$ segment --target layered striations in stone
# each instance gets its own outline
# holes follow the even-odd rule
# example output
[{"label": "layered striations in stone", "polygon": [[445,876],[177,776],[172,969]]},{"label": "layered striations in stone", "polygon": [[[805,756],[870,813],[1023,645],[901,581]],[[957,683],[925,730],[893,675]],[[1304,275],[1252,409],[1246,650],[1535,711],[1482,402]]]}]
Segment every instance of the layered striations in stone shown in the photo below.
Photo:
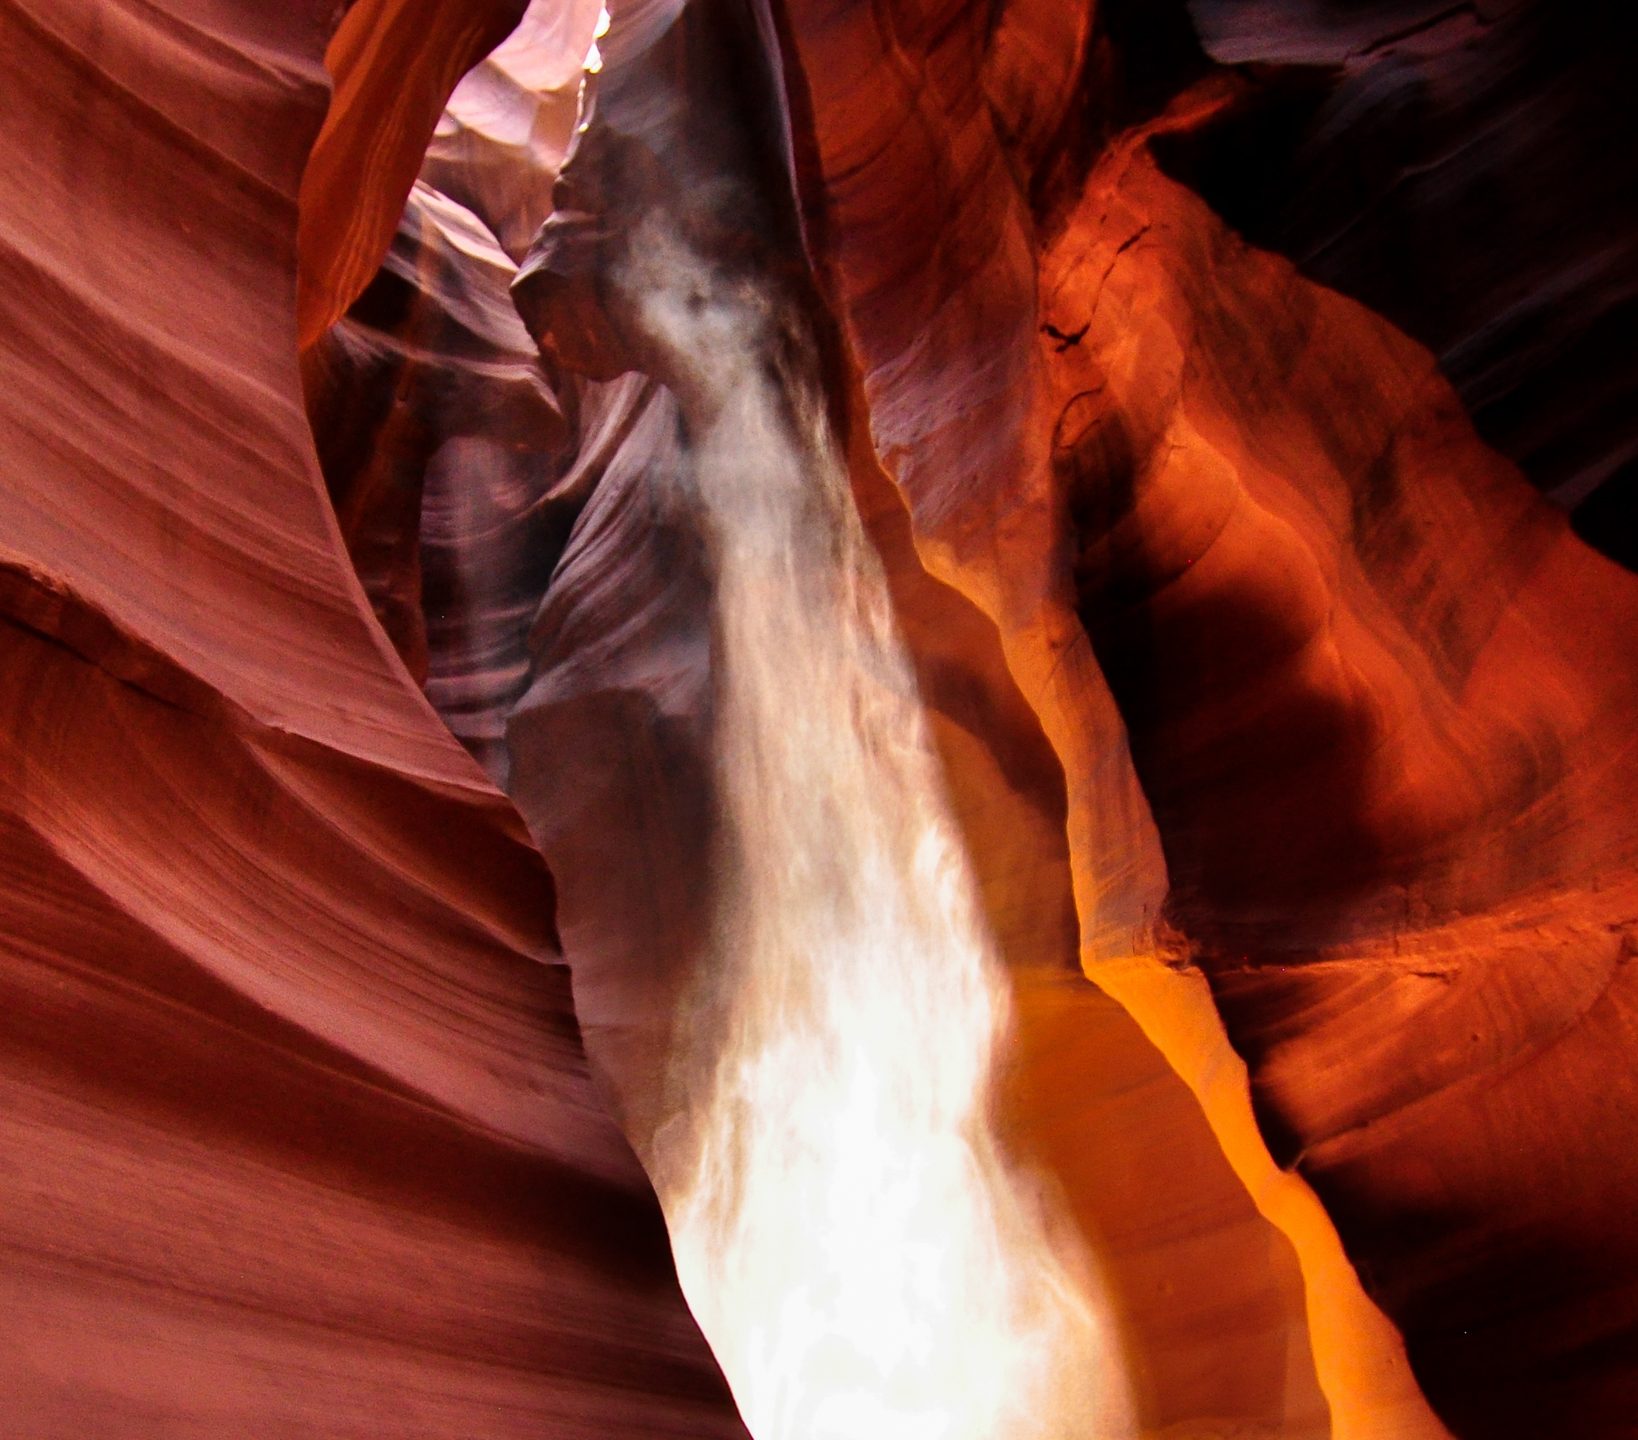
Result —
[{"label": "layered striations in stone", "polygon": [[[1364,1298],[1312,1193],[1274,1166],[1254,1126],[1245,1085],[1200,972],[1184,964],[1186,949],[1161,921],[1167,886],[1159,836],[1128,756],[1125,728],[1078,615],[1069,560],[1073,523],[1062,475],[1050,462],[1056,421],[1048,358],[1085,337],[1039,332],[1036,228],[1008,116],[987,103],[977,78],[992,73],[984,25],[954,6],[880,8],[868,15],[841,5],[792,11],[786,72],[800,112],[811,112],[815,144],[802,184],[819,263],[861,374],[874,447],[910,506],[917,550],[928,569],[976,603],[996,626],[1008,669],[1036,714],[1068,783],[1066,825],[1083,966],[1133,1017],[1197,1095],[1224,1150],[1263,1214],[1291,1238],[1302,1261],[1316,1365],[1338,1435],[1437,1434],[1404,1366],[1396,1336]],[[924,225],[904,227],[907,212],[929,217]],[[1263,1423],[1286,1424],[1277,1408]],[[1029,10],[1008,11],[1022,25]]]},{"label": "layered striations in stone", "polygon": [[[508,710],[509,779],[560,888],[560,921],[593,1060],[608,1080],[628,1132],[646,1154],[687,1084],[667,1056],[702,992],[697,970],[713,902],[712,657],[706,566],[688,486],[703,483],[679,448],[675,401],[640,373],[647,360],[604,300],[627,239],[653,209],[711,258],[733,267],[759,246],[772,274],[799,275],[804,261],[787,223],[698,180],[738,133],[779,133],[778,121],[724,114],[721,96],[758,94],[742,15],[719,5],[662,35],[616,12],[591,130],[558,187],[558,207],[515,290],[544,351],[594,375],[637,374],[592,383],[558,372],[552,380],[572,437],[557,470],[576,513],[528,638],[530,683],[522,698],[496,692],[496,709]],[[1006,1133],[1019,1154],[1057,1179],[1116,1292],[1147,1424],[1157,1428],[1209,1424],[1326,1434],[1326,1407],[1314,1381],[1300,1276],[1286,1240],[1258,1214],[1188,1090],[1123,1011],[1079,977],[1062,766],[1013,677],[996,623],[957,589],[931,578],[916,550],[904,506],[868,444],[863,396],[851,396],[846,427],[856,492],[888,571],[995,926],[1016,979],[1019,1054],[1003,1086]],[[442,244],[408,222],[390,272],[437,273]],[[513,549],[498,533],[457,544],[470,571]],[[318,412],[321,438],[369,408],[358,396]],[[336,336],[387,317],[368,294]],[[680,75],[692,105],[656,103]],[[1083,635],[1078,685],[1097,685]],[[419,554],[426,576],[446,561],[426,543]],[[419,323],[404,309],[388,327],[409,335]],[[1053,586],[1045,545],[1035,584]],[[472,423],[498,438],[509,431],[492,419]],[[1066,603],[1060,630],[1081,635]],[[469,278],[485,267],[456,256]],[[759,183],[778,192],[778,168]],[[703,142],[714,159],[687,158]],[[775,103],[781,76],[762,90]],[[481,464],[464,481],[481,486]]]},{"label": "layered striations in stone", "polygon": [[[908,6],[793,11],[791,65],[815,122],[809,227],[863,377],[875,446],[905,493],[928,566],[985,605],[1069,775],[1071,846],[1087,973],[1124,1002],[1196,1086],[1243,1177],[1304,1256],[1319,1367],[1340,1433],[1427,1433],[1393,1368],[1391,1337],[1348,1300],[1311,1203],[1256,1150],[1202,1019],[1205,980],[1249,1075],[1259,1126],[1280,1165],[1312,1183],[1375,1296],[1404,1329],[1419,1379],[1460,1434],[1502,1436],[1563,1423],[1586,1435],[1616,1435],[1631,1408],[1633,1260],[1610,1227],[1635,1182],[1615,1135],[1631,1132],[1634,1103],[1619,1074],[1633,900],[1632,579],[1582,546],[1509,465],[1481,445],[1429,355],[1389,326],[1247,246],[1149,158],[1145,133],[1111,136],[1089,176],[1060,155],[1032,174],[1004,107],[974,102],[994,54],[960,11]],[[1173,107],[1166,128],[1193,133],[1235,95],[1222,81]],[[1064,614],[1079,616],[1098,659],[1079,695],[1066,689],[1079,643]],[[1143,799],[1134,807],[1108,767],[1124,728]],[[893,219],[908,211],[937,218],[907,234]],[[1112,833],[1124,863],[1101,858]]]},{"label": "layered striations in stone", "polygon": [[327,103],[321,6],[0,5],[0,67],[8,100],[0,218],[0,417],[8,478],[0,490],[0,855],[4,855],[0,1056],[6,1087],[0,1290],[12,1334],[0,1366],[7,1436],[671,1434],[740,1434],[714,1366],[680,1301],[653,1197],[589,1081],[553,928],[552,884],[513,811],[439,722],[370,615],[319,479],[296,366],[296,189]]},{"label": "layered striations in stone", "polygon": [[418,181],[381,270],[345,318],[302,355],[304,384],[320,458],[347,548],[380,623],[447,725],[499,782],[505,779],[504,718],[527,682],[527,634],[534,610],[563,548],[586,487],[567,478],[578,391],[552,382],[507,294],[516,268],[475,214]]},{"label": "layered striations in stone", "polygon": [[[1284,1238],[1259,1216],[1188,1091],[1134,1024],[1078,974],[1062,769],[1008,668],[993,620],[922,567],[901,500],[872,454],[856,394],[845,426],[857,497],[888,572],[997,935],[1015,976],[1019,1050],[1002,1087],[1005,1133],[1018,1156],[1055,1178],[1117,1297],[1130,1362],[1149,1426],[1249,1425],[1325,1434],[1326,1406],[1314,1382],[1296,1262]],[[714,899],[710,582],[689,487],[708,483],[679,448],[676,402],[644,375],[590,382],[556,371],[551,382],[571,434],[550,489],[572,506],[573,528],[536,579],[542,599],[528,637],[528,690],[491,690],[495,711],[509,711],[506,772],[559,886],[559,918],[593,1061],[608,1081],[627,1132],[647,1155],[691,1082],[677,1071],[673,1039],[707,990],[698,971]],[[735,133],[778,133],[777,122],[720,114],[723,95],[756,96],[744,34],[726,5],[663,34],[616,12],[591,130],[558,190],[559,208],[516,290],[545,350],[603,376],[646,362],[604,303],[626,239],[655,210],[718,262],[731,267],[784,231],[756,263],[789,282],[804,266],[793,230],[742,192],[723,220],[722,191],[699,183]],[[487,296],[498,261],[452,251],[413,217],[431,198],[432,163],[384,275],[438,275],[447,262]],[[418,306],[382,307],[369,292],[326,344],[353,348],[364,329],[398,349],[454,291],[433,281]],[[332,372],[319,376],[315,421],[324,451],[389,388],[380,372],[346,395]],[[424,585],[454,556],[465,571],[487,570],[517,548],[501,531],[468,534],[445,555],[429,510],[419,560]],[[445,409],[433,423],[434,447],[455,433],[520,438],[499,416]],[[655,104],[682,75],[694,109]],[[477,449],[462,484],[481,491],[487,468]],[[391,502],[365,503],[360,514],[391,526]],[[709,158],[692,152],[678,125],[708,136]],[[433,637],[431,673],[460,657]],[[370,583],[380,608],[394,588],[386,572]],[[331,480],[345,515],[350,482],[332,467]],[[780,156],[758,184],[778,192]]]},{"label": "layered striations in stone", "polygon": [[[763,275],[816,339],[857,501],[882,559],[1014,992],[1018,1032],[998,1101],[1006,1145],[1059,1189],[1111,1286],[1146,1428],[1369,1440],[1625,1435],[1638,1402],[1632,1086],[1638,582],[1584,547],[1495,444],[1611,552],[1631,439],[1612,334],[1630,298],[1630,231],[1613,168],[1568,163],[1604,125],[1605,59],[1539,6],[1110,4],[701,0],[617,4],[587,134],[573,141],[595,4],[532,5],[505,47],[448,92],[524,8],[359,0],[327,46],[337,92],[320,140],[329,8],[0,2],[0,64],[11,100],[0,211],[0,419],[10,480],[0,491],[0,851],[5,869],[0,1064],[8,1082],[0,1292],[21,1338],[0,1364],[15,1434],[736,1435],[739,1425],[679,1296],[652,1195],[604,1105],[647,1159],[690,1082],[669,1059],[694,1002],[712,905],[714,635],[680,412],[609,283],[650,211],[726,273]],[[1520,222],[1473,264],[1452,220],[1496,211]]]},{"label": "layered striations in stone", "polygon": [[[1420,1379],[1461,1435],[1503,1435],[1562,1424],[1578,1435],[1616,1435],[1632,1411],[1638,1260],[1617,1218],[1638,1180],[1620,1136],[1635,1118],[1620,1068],[1638,1002],[1626,963],[1635,946],[1638,764],[1629,721],[1638,680],[1638,580],[1588,549],[1509,464],[1483,446],[1429,355],[1386,323],[1235,238],[1196,198],[1158,172],[1140,133],[1112,147],[1043,259],[1043,322],[1084,337],[1053,348],[1054,464],[1070,490],[1080,608],[1132,736],[1134,759],[1165,845],[1172,883],[1166,917],[1190,939],[1236,1047],[1250,1064],[1260,1120],[1278,1158],[1314,1183],[1376,1295],[1403,1329]],[[1181,103],[1163,124],[1197,124],[1206,99]]]},{"label": "layered striations in stone", "polygon": [[457,0],[357,0],[334,9],[340,18],[324,55],[335,90],[300,183],[298,337],[305,349],[337,321],[370,280],[395,229],[403,205],[457,82],[509,35],[525,13],[528,0],[489,0],[472,6]]},{"label": "layered striations in stone", "polygon": [[1252,76],[1241,103],[1208,128],[1157,147],[1157,156],[1253,242],[1289,255],[1305,274],[1361,300],[1433,351],[1485,438],[1574,515],[1577,533],[1633,568],[1638,567],[1638,426],[1628,399],[1638,378],[1629,333],[1638,299],[1638,191],[1630,155],[1610,141],[1638,129],[1638,106],[1625,71],[1619,10],[1608,6],[1557,6],[1537,0],[1493,0],[1464,6],[1417,0],[1357,6],[1298,0],[1251,7],[1213,0],[1188,0],[1205,53]]}]

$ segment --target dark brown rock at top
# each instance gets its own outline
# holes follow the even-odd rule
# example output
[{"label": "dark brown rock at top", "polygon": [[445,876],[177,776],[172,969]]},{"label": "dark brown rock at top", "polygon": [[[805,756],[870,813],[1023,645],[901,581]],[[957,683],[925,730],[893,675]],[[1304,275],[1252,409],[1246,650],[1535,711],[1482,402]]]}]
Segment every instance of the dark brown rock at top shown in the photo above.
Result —
[{"label": "dark brown rock at top", "polygon": [[1043,1176],[1101,1265],[1146,1426],[1369,1440],[1620,1440],[1638,1412],[1638,1093],[1631,1076],[1638,889],[1638,584],[1576,537],[1621,556],[1631,444],[1629,95],[1599,7],[1505,5],[907,0],[635,0],[617,6],[589,130],[570,154],[590,4],[537,13],[446,110],[454,82],[519,19],[521,5],[386,0],[331,6],[0,0],[0,454],[0,1072],[5,1076],[0,1430],[8,1436],[742,1434],[679,1293],[640,1152],[675,1102],[665,1064],[714,906],[713,641],[678,376],[620,311],[618,271],[657,215],[715,272],[770,299],[769,365],[818,379],[904,633],[1014,991],[1017,1026],[995,1103],[1003,1144]]},{"label": "dark brown rock at top", "polygon": [[[1059,123],[1066,154],[1032,150],[985,86],[995,33],[958,5],[904,4],[859,13],[841,5],[791,9],[787,66],[812,132],[794,147],[820,267],[860,372],[874,447],[908,503],[920,558],[988,613],[1069,779],[1068,836],[1086,973],[1125,1004],[1199,1093],[1231,1158],[1317,1274],[1325,1238],[1257,1187],[1260,1162],[1223,1097],[1188,977],[1208,983],[1276,1164],[1313,1183],[1368,1289],[1403,1328],[1412,1366],[1442,1418],[1462,1435],[1625,1434],[1638,1356],[1632,1325],[1638,1262],[1612,1216],[1638,1183],[1615,1136],[1638,1126],[1638,1096],[1623,1078],[1634,864],[1632,711],[1638,583],[1584,545],[1515,469],[1483,444],[1427,349],[1236,236],[1205,204],[1156,168],[1144,130],[1078,134],[1073,90]],[[1339,1286],[1315,1356],[1336,1424],[1376,1435],[1432,1420],[1393,1399],[1392,1368],[1342,1379],[1348,1363],[1392,1350]],[[1247,82],[1168,50],[1185,95],[1147,94],[1176,151],[1231,116]],[[1238,7],[1259,40],[1278,33],[1279,7]],[[1087,65],[1112,64],[1095,34]]]},{"label": "dark brown rock at top", "polygon": [[1638,132],[1638,100],[1627,76],[1621,7],[1503,0],[1453,5],[1434,0],[1348,5],[1295,0],[1251,7],[1228,0],[1191,0],[1187,7],[1206,55],[1253,78],[1245,103],[1218,123],[1156,147],[1162,162],[1253,243],[1285,253],[1310,277],[1360,300],[1433,351],[1484,438],[1573,516],[1578,534],[1631,569],[1638,569],[1638,424],[1630,401],[1638,376],[1630,335],[1638,312],[1638,160],[1621,138]]}]

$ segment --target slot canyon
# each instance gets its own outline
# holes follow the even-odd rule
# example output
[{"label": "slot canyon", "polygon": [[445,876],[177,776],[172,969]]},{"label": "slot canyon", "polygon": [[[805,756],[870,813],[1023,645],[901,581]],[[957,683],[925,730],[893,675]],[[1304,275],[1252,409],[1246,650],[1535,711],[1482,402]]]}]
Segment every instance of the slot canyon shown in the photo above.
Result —
[{"label": "slot canyon", "polygon": [[0,1440],[1638,1440],[1638,344],[1638,108],[1616,7],[1529,0],[163,0],[159,0],[0,0],[0,1136]]}]

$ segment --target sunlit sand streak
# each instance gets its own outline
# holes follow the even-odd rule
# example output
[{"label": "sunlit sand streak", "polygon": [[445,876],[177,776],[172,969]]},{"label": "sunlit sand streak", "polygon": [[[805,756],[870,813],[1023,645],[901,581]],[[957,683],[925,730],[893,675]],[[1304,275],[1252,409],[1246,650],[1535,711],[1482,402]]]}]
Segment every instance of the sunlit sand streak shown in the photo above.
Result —
[{"label": "sunlit sand streak", "polygon": [[990,1078],[1008,997],[982,918],[879,563],[865,536],[815,396],[791,395],[766,366],[774,320],[758,297],[713,275],[659,225],[637,238],[626,286],[688,420],[696,489],[715,570],[718,779],[724,810],[721,892],[710,982],[679,1031],[680,1074],[705,1072],[651,1158],[685,1290],[757,1440],[1097,1440],[1131,1434],[1126,1387],[1086,1267],[1053,1238],[1038,1194],[1003,1163],[987,1124]]}]

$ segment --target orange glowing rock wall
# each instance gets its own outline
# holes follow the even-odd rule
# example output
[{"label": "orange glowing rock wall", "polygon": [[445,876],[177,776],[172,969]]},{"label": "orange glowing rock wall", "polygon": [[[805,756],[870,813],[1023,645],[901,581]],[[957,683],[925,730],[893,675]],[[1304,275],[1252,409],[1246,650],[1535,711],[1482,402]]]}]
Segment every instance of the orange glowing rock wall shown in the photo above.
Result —
[{"label": "orange glowing rock wall", "polygon": [[[595,268],[628,176],[665,175],[676,126],[750,146],[766,192],[750,237],[699,195],[677,202],[707,251],[762,246],[819,336],[857,498],[884,561],[1015,992],[1019,1031],[998,1102],[1008,1144],[1059,1189],[1115,1295],[1145,1431],[1404,1440],[1626,1436],[1638,1407],[1638,1108],[1630,1081],[1638,888],[1638,581],[1571,533],[1623,558],[1631,351],[1608,343],[1636,290],[1619,164],[1570,163],[1616,125],[1607,36],[1544,7],[1038,0],[706,0],[615,4],[595,132],[555,193],[593,242],[525,325],[508,293],[565,159],[593,4],[530,11],[510,48],[460,80],[526,7],[387,0],[287,8],[0,1],[0,73],[10,98],[0,179],[0,708],[0,1070],[7,1078],[0,1298],[19,1338],[0,1361],[6,1435],[742,1433],[676,1288],[652,1195],[612,1118],[641,1143],[663,1116],[664,1055],[709,911],[711,646],[697,533],[655,497],[684,469],[674,403],[605,325]],[[1512,228],[1484,254],[1450,236],[1482,214]],[[655,75],[688,98],[680,114],[644,105]],[[1586,222],[1553,228],[1525,197],[1540,194]]]},{"label": "orange glowing rock wall", "polygon": [[[1312,1184],[1373,1296],[1403,1329],[1418,1379],[1460,1435],[1619,1434],[1634,1410],[1637,1255],[1620,1212],[1638,1189],[1628,1137],[1638,1116],[1621,1057],[1631,1034],[1635,777],[1630,715],[1638,676],[1638,581],[1586,548],[1512,467],[1481,444],[1430,356],[1390,326],[1246,244],[1153,161],[1148,131],[1094,91],[1069,111],[1061,17],[1007,6],[997,24],[956,4],[790,8],[786,74],[813,131],[800,171],[818,263],[860,369],[874,446],[908,500],[923,561],[987,611],[1069,777],[1068,829],[1086,973],[1124,1004],[1199,1093],[1240,1175],[1304,1258],[1320,1381],[1350,1434],[1422,1433],[1386,1328],[1350,1290],[1310,1200],[1261,1153],[1222,1067],[1244,1057],[1258,1126],[1282,1170]],[[1157,129],[1187,136],[1238,102],[1244,82],[1196,64]],[[1037,55],[1028,105],[1007,78],[1021,51]],[[1105,32],[1088,77],[1119,72],[1123,57]],[[1224,1030],[1203,1033],[1208,985]]]}]

